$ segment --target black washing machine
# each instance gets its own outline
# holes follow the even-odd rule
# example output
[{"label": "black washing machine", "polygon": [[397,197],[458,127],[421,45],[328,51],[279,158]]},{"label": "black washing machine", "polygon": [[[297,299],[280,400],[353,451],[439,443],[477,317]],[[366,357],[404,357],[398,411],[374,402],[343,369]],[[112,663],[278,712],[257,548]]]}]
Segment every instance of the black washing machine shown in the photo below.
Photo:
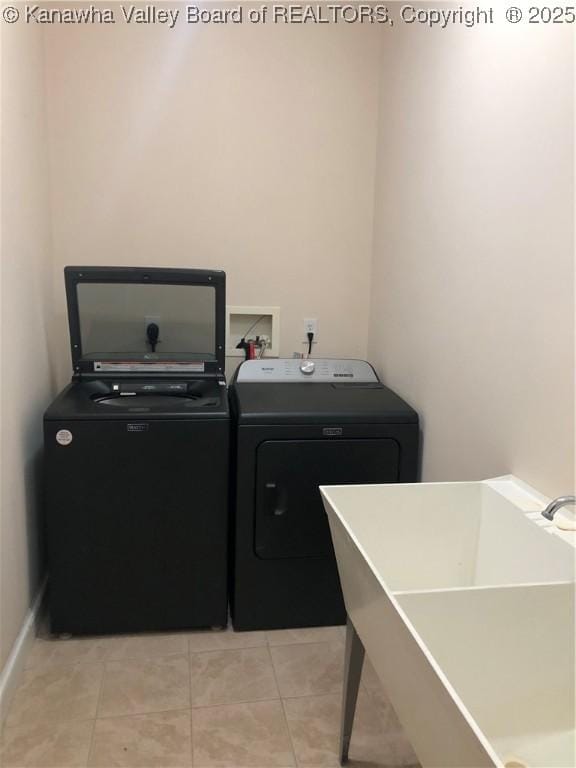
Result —
[{"label": "black washing machine", "polygon": [[373,368],[363,360],[331,360],[265,359],[244,362],[238,370],[230,389],[233,424],[233,485],[234,565],[231,586],[231,610],[235,630],[251,630],[339,624],[345,622],[345,611],[328,524],[318,487],[332,484],[414,482],[418,479],[419,427],[417,412],[380,382]]},{"label": "black washing machine", "polygon": [[65,270],[74,378],[48,409],[44,417],[46,494],[45,509],[49,572],[49,614],[53,633],[96,634],[222,626],[227,623],[228,495],[229,414],[224,374],[225,273],[200,270],[69,267]]}]

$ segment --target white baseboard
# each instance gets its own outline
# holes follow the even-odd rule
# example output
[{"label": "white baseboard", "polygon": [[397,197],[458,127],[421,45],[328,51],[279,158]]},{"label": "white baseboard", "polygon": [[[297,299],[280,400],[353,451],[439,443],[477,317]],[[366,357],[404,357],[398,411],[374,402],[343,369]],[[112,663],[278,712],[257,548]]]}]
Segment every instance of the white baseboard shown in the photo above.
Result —
[{"label": "white baseboard", "polygon": [[38,591],[31,607],[27,614],[6,662],[0,674],[0,724],[4,721],[13,695],[21,680],[26,658],[35,638],[37,624],[46,587],[45,579]]}]

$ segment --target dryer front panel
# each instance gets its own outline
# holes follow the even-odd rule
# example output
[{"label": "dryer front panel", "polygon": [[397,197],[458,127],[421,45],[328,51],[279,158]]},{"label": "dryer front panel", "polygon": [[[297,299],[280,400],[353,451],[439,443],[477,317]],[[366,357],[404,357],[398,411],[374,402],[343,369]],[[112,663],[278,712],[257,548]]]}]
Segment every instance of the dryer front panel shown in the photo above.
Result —
[{"label": "dryer front panel", "polygon": [[319,485],[364,484],[397,482],[399,477],[400,448],[396,440],[385,438],[368,439],[274,440],[262,442],[257,448],[254,547],[257,558],[268,559],[319,557],[331,555],[333,551],[329,529],[319,490]]}]

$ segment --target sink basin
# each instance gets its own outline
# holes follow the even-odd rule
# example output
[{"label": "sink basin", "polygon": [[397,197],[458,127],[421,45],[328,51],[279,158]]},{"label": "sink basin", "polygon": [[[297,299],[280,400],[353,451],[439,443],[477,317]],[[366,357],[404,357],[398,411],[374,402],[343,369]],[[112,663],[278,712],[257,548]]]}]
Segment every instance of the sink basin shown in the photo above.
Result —
[{"label": "sink basin", "polygon": [[347,612],[424,768],[521,768],[567,768],[576,765],[574,723],[574,572],[576,549],[541,523],[538,513],[546,499],[513,477],[482,482],[322,487],[321,491],[328,516]]},{"label": "sink basin", "polygon": [[[523,584],[571,580],[574,575],[574,550],[557,537],[543,535],[537,520],[526,515],[527,511],[512,494],[505,495],[506,483],[487,482],[349,486],[334,486],[321,488],[328,510],[343,511],[342,522],[360,545],[365,556],[393,591],[440,589],[510,584]],[[534,510],[534,502],[526,504]]]},{"label": "sink basin", "polygon": [[528,587],[492,588],[478,590],[404,594],[397,599],[407,619],[446,678],[453,691],[504,765],[515,763],[536,768],[573,768],[576,764],[575,662],[574,657],[576,621],[573,584]]}]

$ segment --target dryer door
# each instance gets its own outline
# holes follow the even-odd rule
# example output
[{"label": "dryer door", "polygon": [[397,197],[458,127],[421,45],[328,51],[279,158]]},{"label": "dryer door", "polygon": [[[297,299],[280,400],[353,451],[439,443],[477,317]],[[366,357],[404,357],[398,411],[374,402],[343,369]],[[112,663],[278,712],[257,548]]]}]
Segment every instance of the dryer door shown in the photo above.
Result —
[{"label": "dryer door", "polygon": [[258,558],[267,559],[324,556],[333,553],[329,528],[318,487],[322,485],[355,483],[363,484],[397,482],[399,470],[399,445],[394,439],[296,440],[266,441],[259,445],[257,452],[256,482],[255,551]]}]

